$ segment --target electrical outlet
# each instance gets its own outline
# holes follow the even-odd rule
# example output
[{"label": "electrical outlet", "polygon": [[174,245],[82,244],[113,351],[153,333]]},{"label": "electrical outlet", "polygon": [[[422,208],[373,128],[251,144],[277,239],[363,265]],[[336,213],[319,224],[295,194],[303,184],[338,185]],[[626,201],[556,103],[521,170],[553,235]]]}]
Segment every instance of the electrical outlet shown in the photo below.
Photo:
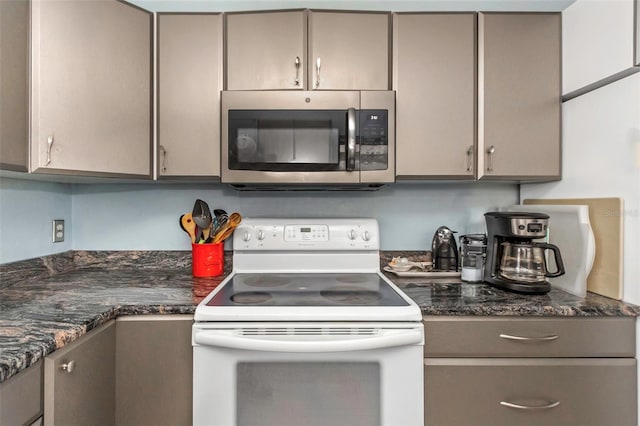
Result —
[{"label": "electrical outlet", "polygon": [[53,241],[54,243],[59,242],[63,242],[64,240],[64,230],[65,232],[64,225],[64,220],[63,220],[57,219],[59,220],[53,220],[52,231],[52,235]]}]

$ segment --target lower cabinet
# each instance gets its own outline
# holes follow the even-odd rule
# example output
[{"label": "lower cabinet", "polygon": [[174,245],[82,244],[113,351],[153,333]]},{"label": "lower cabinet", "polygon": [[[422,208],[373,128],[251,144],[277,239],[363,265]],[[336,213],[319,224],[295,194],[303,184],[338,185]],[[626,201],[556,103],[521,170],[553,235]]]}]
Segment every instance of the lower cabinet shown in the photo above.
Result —
[{"label": "lower cabinet", "polygon": [[[188,426],[192,424],[192,352],[191,337],[192,315],[142,315],[117,318],[93,330],[72,343],[46,357],[44,361],[44,426],[133,426],[155,425]],[[5,409],[5,389],[22,375],[18,375],[0,386],[1,420],[0,426],[30,424],[39,414],[39,399],[21,401],[22,405],[13,405],[11,412]],[[32,367],[23,373],[31,372],[27,382],[41,384],[36,373],[42,370]]]},{"label": "lower cabinet", "polygon": [[44,363],[44,425],[85,426],[113,426],[115,419],[115,378],[114,374],[115,362],[115,321],[111,321],[106,324],[89,332],[85,336],[46,357]]},{"label": "lower cabinet", "polygon": [[425,319],[425,425],[447,426],[554,425],[570,426],[637,425],[637,370],[635,356],[635,318],[518,318],[514,319],[480,318],[452,318],[434,317]]},{"label": "lower cabinet", "polygon": [[42,361],[38,361],[36,364],[22,371],[0,384],[0,426],[27,425],[40,425],[39,420],[42,419],[43,407],[42,387],[43,377]]},{"label": "lower cabinet", "polygon": [[187,426],[192,424],[192,355],[191,332],[193,319],[192,315],[142,315],[119,317],[116,321],[116,425],[125,426],[131,425],[142,426],[148,425]]}]

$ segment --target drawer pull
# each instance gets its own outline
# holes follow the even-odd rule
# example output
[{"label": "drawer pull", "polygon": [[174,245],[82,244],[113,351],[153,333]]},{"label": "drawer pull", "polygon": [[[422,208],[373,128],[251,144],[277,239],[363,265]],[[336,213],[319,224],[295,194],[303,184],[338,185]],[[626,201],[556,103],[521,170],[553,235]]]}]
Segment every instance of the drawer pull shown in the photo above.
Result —
[{"label": "drawer pull", "polygon": [[559,338],[559,335],[554,334],[546,336],[538,337],[532,337],[518,336],[506,334],[500,334],[499,337],[505,339],[509,340],[528,341],[550,341],[555,340]]},{"label": "drawer pull", "polygon": [[549,402],[548,404],[539,406],[531,406],[516,404],[504,401],[500,401],[500,405],[507,407],[512,408],[523,410],[540,410],[551,409],[556,407],[560,405],[560,401]]}]

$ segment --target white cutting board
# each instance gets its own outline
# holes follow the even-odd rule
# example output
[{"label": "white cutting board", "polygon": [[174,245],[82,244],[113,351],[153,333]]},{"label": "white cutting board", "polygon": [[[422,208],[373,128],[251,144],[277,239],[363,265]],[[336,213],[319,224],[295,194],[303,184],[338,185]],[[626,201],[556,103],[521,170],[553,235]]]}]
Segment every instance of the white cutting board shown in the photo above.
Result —
[{"label": "white cutting board", "polygon": [[604,296],[620,300],[623,296],[623,202],[622,198],[611,198],[551,199],[525,199],[522,204],[535,205],[589,205],[589,218],[594,235],[596,248],[596,253],[593,266],[587,280],[587,290]]},{"label": "white cutting board", "polygon": [[[548,242],[557,246],[560,250],[566,274],[558,277],[548,279],[552,286],[580,297],[585,297],[587,290],[587,278],[592,268],[595,256],[595,241],[589,219],[589,207],[585,205],[515,205],[506,207],[506,211],[533,212],[543,213],[549,215],[549,223]],[[551,261],[547,268],[551,271],[556,271],[555,261]],[[549,255],[550,261],[554,257]]]}]

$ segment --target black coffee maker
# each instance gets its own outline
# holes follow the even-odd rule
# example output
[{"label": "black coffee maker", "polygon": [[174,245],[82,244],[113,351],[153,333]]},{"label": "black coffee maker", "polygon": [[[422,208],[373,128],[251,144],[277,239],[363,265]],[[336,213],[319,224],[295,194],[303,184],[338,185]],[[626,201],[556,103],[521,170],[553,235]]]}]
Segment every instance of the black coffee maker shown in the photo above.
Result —
[{"label": "black coffee maker", "polygon": [[[484,280],[491,285],[506,290],[526,294],[544,294],[550,291],[550,284],[545,278],[561,276],[565,273],[561,255],[558,247],[552,244],[533,242],[537,239],[544,238],[547,233],[549,216],[541,213],[513,212],[487,212],[485,216],[487,228],[487,253]],[[545,254],[547,250],[553,250],[557,271],[553,272],[548,271]]]}]

